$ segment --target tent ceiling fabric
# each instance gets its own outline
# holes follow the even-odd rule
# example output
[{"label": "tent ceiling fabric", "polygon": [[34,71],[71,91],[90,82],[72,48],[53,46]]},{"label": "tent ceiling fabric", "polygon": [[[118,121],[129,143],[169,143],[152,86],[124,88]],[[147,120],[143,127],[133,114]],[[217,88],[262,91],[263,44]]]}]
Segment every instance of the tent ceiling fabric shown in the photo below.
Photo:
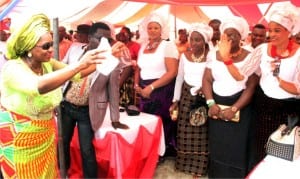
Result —
[{"label": "tent ceiling fabric", "polygon": [[144,2],[149,3],[164,4],[183,5],[199,5],[197,6],[204,5],[223,5],[221,6],[228,5],[232,5],[251,4],[264,3],[279,2],[283,0],[239,0],[241,1],[235,0],[123,0],[126,1]]},{"label": "tent ceiling fabric", "polygon": [[[72,24],[76,24],[74,22],[87,22],[93,20],[91,21],[95,21],[101,19],[102,19],[107,16],[116,9],[120,6],[121,6],[123,2],[119,0],[111,0],[109,1],[107,0],[97,4],[91,11],[85,14],[85,15],[78,19],[74,21]],[[98,12],[101,11],[101,13]]]},{"label": "tent ceiling fabric", "polygon": [[264,14],[261,13],[257,5],[255,4],[251,4],[247,5],[239,5],[229,6],[234,15],[242,17],[246,19],[247,19],[248,22],[250,26],[254,26],[257,23],[261,23],[265,25],[267,25],[267,23],[263,16]]},{"label": "tent ceiling fabric", "polygon": [[[199,7],[195,6],[174,6],[174,5],[170,7],[170,13],[174,14],[177,17],[185,22],[189,23],[200,22],[208,22],[210,18],[207,16],[205,14]],[[188,12],[190,13],[187,13]]]},{"label": "tent ceiling fabric", "polygon": [[4,0],[0,1],[0,11],[1,11],[5,10],[3,9],[7,7],[7,6],[10,2],[10,0]]},{"label": "tent ceiling fabric", "polygon": [[[210,18],[204,14],[198,6],[182,6],[170,5],[169,9],[169,13],[172,14],[179,19],[187,23],[202,22],[208,22]],[[151,13],[151,12],[160,8],[164,5],[161,4],[147,4],[132,16],[125,20],[116,24],[118,26],[124,26],[124,25],[133,23],[136,21],[137,21]]]},{"label": "tent ceiling fabric", "polygon": [[111,23],[118,27],[125,25],[130,27],[132,30],[136,30],[141,20],[146,16],[152,12],[155,11],[167,17],[169,20],[171,31],[176,32],[176,29],[183,28],[187,28],[189,23],[200,22],[207,22],[211,19],[216,18],[221,20],[224,18],[235,15],[244,17],[248,22],[250,26],[260,22],[266,24],[264,17],[269,8],[272,9],[275,4],[287,3],[291,2],[299,7],[300,0],[295,0],[279,2],[276,0],[243,0],[237,2],[232,0],[158,0],[85,0],[83,4],[81,0],[55,0],[47,1],[25,0],[0,0],[0,10],[7,10],[7,7],[12,6],[14,2],[18,2],[9,12],[6,16],[12,18],[12,28],[15,22],[15,24],[24,22],[27,17],[37,13],[44,13],[50,18],[59,18],[59,24],[65,26],[69,29],[75,29],[78,24],[94,21],[106,21]]},{"label": "tent ceiling fabric", "polygon": [[148,4],[146,5],[136,12],[136,13],[125,20],[121,22],[116,23],[116,26],[124,26],[124,25],[133,23],[141,19],[141,17],[144,17],[151,13],[153,11],[157,9],[163,5],[158,5]]}]

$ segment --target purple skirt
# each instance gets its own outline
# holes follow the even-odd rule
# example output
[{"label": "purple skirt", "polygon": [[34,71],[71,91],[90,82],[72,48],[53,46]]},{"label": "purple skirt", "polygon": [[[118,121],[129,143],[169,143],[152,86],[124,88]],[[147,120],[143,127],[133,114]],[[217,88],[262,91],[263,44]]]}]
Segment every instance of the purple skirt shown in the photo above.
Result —
[{"label": "purple skirt", "polygon": [[[175,80],[169,83],[169,84],[159,88],[157,88],[151,93],[150,98],[145,98],[141,97],[139,104],[140,110],[143,112],[160,116],[163,122],[164,131],[166,144],[167,146],[170,145],[174,147],[176,147],[176,137],[177,123],[171,120],[171,119],[169,111],[169,107],[171,106],[173,97],[175,84]],[[157,79],[147,80],[142,80],[141,78],[139,85],[143,88],[155,81]]]}]

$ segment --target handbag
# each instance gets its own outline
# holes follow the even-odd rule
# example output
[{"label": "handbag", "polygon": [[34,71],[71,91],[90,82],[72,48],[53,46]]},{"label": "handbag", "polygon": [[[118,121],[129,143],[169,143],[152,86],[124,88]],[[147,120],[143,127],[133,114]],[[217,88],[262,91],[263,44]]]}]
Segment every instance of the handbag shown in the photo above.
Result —
[{"label": "handbag", "polygon": [[174,108],[172,108],[174,109],[170,111],[170,116],[172,120],[172,121],[176,121],[178,118],[178,113],[179,109],[178,105]]},{"label": "handbag", "polygon": [[139,108],[134,105],[130,105],[128,106],[127,107],[126,105],[125,110],[129,117],[130,116],[136,116],[140,114],[140,112]]},{"label": "handbag", "polygon": [[[229,121],[235,122],[239,122],[240,118],[240,110],[238,110],[235,114],[235,116]],[[224,105],[220,105],[219,103],[218,105],[221,109],[222,110],[227,109],[225,108],[230,108],[230,106]]]},{"label": "handbag", "polygon": [[205,124],[207,120],[207,110],[205,106],[200,106],[202,107],[199,107],[190,111],[189,120],[190,118],[190,124],[193,126],[200,126]]},{"label": "handbag", "polygon": [[298,117],[290,117],[289,115],[288,120],[288,125],[283,124],[279,126],[277,130],[272,133],[268,139],[266,146],[266,152],[269,156],[270,155],[290,161],[292,161],[296,159],[296,158],[300,156],[300,128],[299,126],[295,126],[298,121]]}]

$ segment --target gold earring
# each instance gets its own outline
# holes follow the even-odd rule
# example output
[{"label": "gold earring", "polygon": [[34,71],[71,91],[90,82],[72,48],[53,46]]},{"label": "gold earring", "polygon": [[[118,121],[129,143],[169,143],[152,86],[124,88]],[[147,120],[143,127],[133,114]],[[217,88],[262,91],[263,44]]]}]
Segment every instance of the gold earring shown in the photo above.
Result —
[{"label": "gold earring", "polygon": [[30,59],[32,57],[32,53],[30,52],[29,51],[27,55]]}]

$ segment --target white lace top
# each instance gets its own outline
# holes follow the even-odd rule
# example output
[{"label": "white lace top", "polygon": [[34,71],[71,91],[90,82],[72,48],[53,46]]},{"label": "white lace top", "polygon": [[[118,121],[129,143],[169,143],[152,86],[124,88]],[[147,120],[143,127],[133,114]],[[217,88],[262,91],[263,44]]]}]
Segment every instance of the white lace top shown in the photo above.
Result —
[{"label": "white lace top", "polygon": [[195,90],[197,90],[201,88],[202,86],[202,80],[204,71],[206,66],[206,62],[202,62],[200,63],[196,62],[192,62],[188,60],[184,54],[182,54],[180,59],[178,71],[178,76],[177,74],[176,81],[174,95],[173,100],[177,100],[177,102],[180,98],[181,97],[182,85],[184,81],[189,85],[195,87]]},{"label": "white lace top", "polygon": [[[243,66],[240,70],[240,73],[244,75],[244,76],[248,76],[254,72],[261,76],[260,81],[260,85],[266,95],[273,98],[277,99],[294,98],[299,98],[299,96],[289,93],[280,87],[277,79],[273,75],[270,62],[276,60],[270,56],[266,53],[268,46],[267,44],[262,44],[254,50],[251,59],[246,63]],[[293,56],[287,58],[281,59],[280,71],[279,76],[282,80],[294,83],[297,88],[300,94],[300,49],[298,49]]]},{"label": "white lace top", "polygon": [[[226,66],[222,61],[218,61],[216,58],[216,51],[211,51],[213,52],[208,54],[209,61],[207,64],[207,68],[210,68],[211,70],[214,81],[213,82],[213,91],[217,94],[221,96],[230,96],[237,93],[242,90],[246,88],[246,81],[248,80],[248,76],[241,81],[236,81],[229,72]],[[244,64],[244,63],[250,59],[250,55],[248,55],[243,61],[235,63],[234,64],[237,68],[241,68]]]}]

